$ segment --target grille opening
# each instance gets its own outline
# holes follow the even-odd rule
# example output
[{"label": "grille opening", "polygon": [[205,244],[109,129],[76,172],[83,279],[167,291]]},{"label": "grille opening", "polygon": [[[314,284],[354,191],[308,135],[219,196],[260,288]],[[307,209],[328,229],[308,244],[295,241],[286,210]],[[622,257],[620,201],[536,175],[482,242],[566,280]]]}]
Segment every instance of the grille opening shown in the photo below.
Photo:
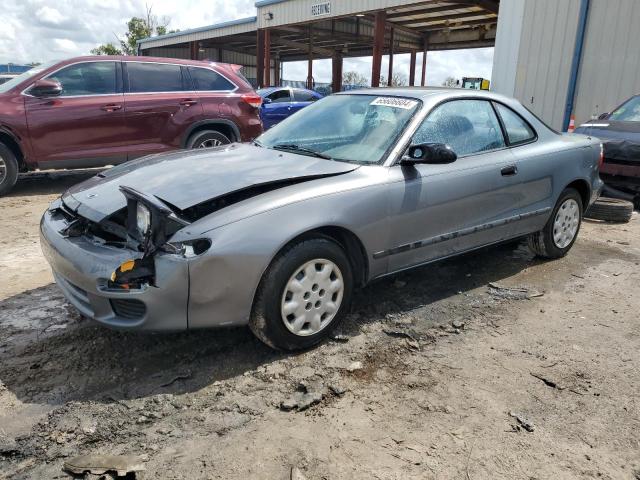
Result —
[{"label": "grille opening", "polygon": [[133,299],[111,299],[110,302],[113,310],[116,315],[123,318],[131,320],[139,320],[146,314],[146,306],[142,301]]}]

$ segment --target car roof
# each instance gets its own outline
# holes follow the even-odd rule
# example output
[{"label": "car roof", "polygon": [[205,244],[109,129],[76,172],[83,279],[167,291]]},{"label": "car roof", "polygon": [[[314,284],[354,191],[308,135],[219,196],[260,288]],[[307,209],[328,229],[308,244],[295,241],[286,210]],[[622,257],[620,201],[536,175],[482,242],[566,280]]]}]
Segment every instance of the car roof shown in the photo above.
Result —
[{"label": "car roof", "polygon": [[421,100],[434,95],[458,97],[462,96],[484,98],[500,100],[506,98],[501,95],[489,91],[481,90],[442,87],[380,87],[378,88],[366,88],[346,91],[337,93],[337,95],[378,95],[404,97],[413,98]]},{"label": "car roof", "polygon": [[213,64],[220,64],[220,62],[171,58],[144,56],[135,56],[119,55],[115,56],[107,55],[101,55],[97,56],[82,56],[66,59],[58,62],[58,65],[69,64],[87,61],[103,61],[107,60],[122,61],[140,61],[154,63],[168,63],[199,66],[209,66]]}]

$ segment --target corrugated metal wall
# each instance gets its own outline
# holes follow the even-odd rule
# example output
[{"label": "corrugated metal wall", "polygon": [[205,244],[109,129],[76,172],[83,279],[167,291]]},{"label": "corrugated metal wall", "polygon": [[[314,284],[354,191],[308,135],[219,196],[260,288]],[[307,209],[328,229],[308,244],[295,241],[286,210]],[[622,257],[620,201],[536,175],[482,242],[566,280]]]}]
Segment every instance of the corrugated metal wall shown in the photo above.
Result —
[{"label": "corrugated metal wall", "polygon": [[570,74],[572,57],[574,50],[580,0],[527,0],[525,5],[524,20],[518,58],[514,95],[526,106],[556,129],[562,128],[566,96]]},{"label": "corrugated metal wall", "polygon": [[503,0],[500,5],[499,18],[496,35],[496,41],[493,59],[492,84],[492,90],[508,96],[514,96],[515,91],[516,73],[516,68],[520,46],[522,26],[523,27],[525,4],[525,0]]},{"label": "corrugated metal wall", "polygon": [[640,0],[591,0],[590,10],[577,91],[575,115],[578,123],[586,121],[595,113],[609,112],[629,97],[640,92]]}]

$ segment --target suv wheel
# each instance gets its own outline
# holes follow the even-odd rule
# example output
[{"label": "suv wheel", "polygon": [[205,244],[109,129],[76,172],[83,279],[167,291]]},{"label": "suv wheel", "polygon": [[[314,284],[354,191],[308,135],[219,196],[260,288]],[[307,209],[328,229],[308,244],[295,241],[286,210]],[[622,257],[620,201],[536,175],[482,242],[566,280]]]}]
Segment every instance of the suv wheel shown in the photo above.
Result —
[{"label": "suv wheel", "polygon": [[17,181],[18,177],[18,162],[13,152],[9,148],[2,144],[0,144],[0,196],[6,194],[13,188]]},{"label": "suv wheel", "polygon": [[255,301],[250,321],[250,328],[261,341],[274,348],[286,350],[294,350],[308,348],[322,341],[338,324],[349,307],[353,285],[353,278],[350,263],[342,248],[330,239],[324,238],[311,238],[291,245],[283,250],[274,260],[262,279]]},{"label": "suv wheel", "polygon": [[211,148],[231,143],[230,139],[225,135],[217,131],[209,130],[204,130],[195,133],[190,137],[186,147],[190,149]]}]

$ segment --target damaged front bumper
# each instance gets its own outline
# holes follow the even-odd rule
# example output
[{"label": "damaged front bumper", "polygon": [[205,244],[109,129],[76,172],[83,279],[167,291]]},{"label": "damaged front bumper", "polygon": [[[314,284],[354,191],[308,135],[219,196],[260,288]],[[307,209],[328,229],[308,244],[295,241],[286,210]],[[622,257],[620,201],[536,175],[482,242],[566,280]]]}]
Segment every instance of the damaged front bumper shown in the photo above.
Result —
[{"label": "damaged front bumper", "polygon": [[43,216],[40,227],[40,236],[43,253],[52,267],[54,278],[68,300],[85,316],[112,328],[159,331],[188,329],[189,271],[188,259],[181,256],[158,252],[153,258],[154,273],[153,280],[130,289],[115,288],[110,281],[115,270],[126,261],[142,259],[143,253],[126,248],[100,244],[84,236],[69,237],[64,234],[71,222],[62,215],[58,215],[55,209],[49,209]]}]

